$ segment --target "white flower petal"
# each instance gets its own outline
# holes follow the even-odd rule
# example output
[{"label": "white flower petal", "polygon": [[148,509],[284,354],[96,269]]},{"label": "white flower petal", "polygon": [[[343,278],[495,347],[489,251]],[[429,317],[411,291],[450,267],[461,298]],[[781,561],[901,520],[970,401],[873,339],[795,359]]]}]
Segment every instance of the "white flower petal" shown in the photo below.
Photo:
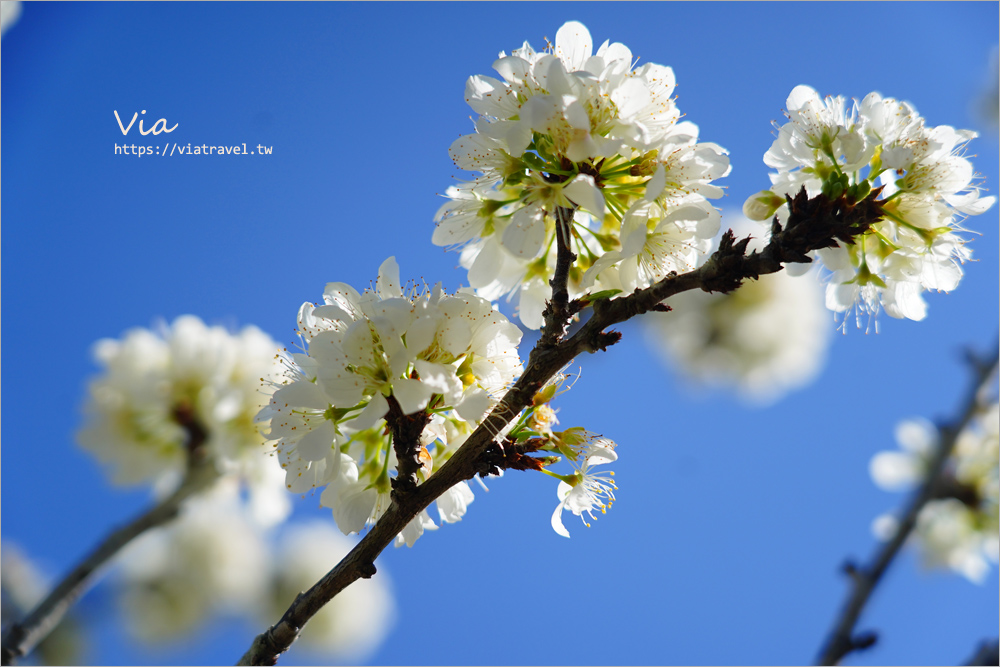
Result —
[{"label": "white flower petal", "polygon": [[[562,520],[562,513],[564,509],[564,504],[561,502],[555,509],[551,518],[551,525],[554,531],[559,535],[570,539],[570,535],[568,531],[565,527]],[[564,483],[560,483],[560,490]]]},{"label": "white flower petal", "polygon": [[544,220],[545,213],[540,207],[534,206],[520,208],[512,217],[510,223],[504,231],[502,237],[502,243],[505,249],[518,258],[531,259],[539,255],[546,237],[546,232]]},{"label": "white flower petal", "polygon": [[597,220],[603,220],[605,209],[604,198],[591,176],[580,174],[564,187],[563,191],[567,197],[581,208],[594,215]]},{"label": "white flower petal", "polygon": [[398,379],[393,381],[393,396],[395,396],[404,414],[409,415],[424,409],[427,405],[433,393],[432,388],[419,380],[406,378],[404,379]]},{"label": "white flower petal", "polygon": [[453,523],[461,520],[465,514],[468,506],[474,499],[474,495],[466,482],[462,481],[449,489],[437,499],[437,505],[440,518],[443,523]]},{"label": "white flower petal", "polygon": [[380,392],[376,392],[372,397],[369,402],[357,417],[350,421],[345,423],[345,427],[358,431],[364,430],[372,427],[380,419],[384,417],[388,411],[388,403],[385,398]]},{"label": "white flower petal", "polygon": [[297,450],[300,457],[306,461],[319,461],[328,456],[337,438],[336,429],[333,423],[328,420],[325,420],[298,441]]}]

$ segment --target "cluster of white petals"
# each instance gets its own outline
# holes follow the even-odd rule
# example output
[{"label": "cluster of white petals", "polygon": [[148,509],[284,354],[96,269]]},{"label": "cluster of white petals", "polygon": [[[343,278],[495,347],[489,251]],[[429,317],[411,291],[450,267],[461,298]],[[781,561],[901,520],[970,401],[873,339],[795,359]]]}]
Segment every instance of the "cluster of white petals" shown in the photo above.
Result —
[{"label": "cluster of white petals", "polygon": [[569,279],[570,296],[612,289],[628,291],[651,284],[671,271],[692,269],[718,228],[719,214],[706,200],[721,196],[722,190],[710,182],[730,172],[727,151],[712,143],[698,143],[698,126],[680,121],[674,100],[675,79],[671,68],[649,62],[636,69],[631,51],[624,44],[604,42],[594,54],[590,32],[579,22],[568,22],[559,29],[553,46],[539,53],[526,43],[509,56],[502,52],[493,66],[500,78],[478,75],[467,80],[466,100],[479,115],[475,134],[461,136],[448,152],[460,168],[481,173],[470,182],[447,189],[448,200],[436,214],[435,245],[462,248],[461,260],[477,293],[492,300],[507,294],[517,296],[519,318],[529,328],[539,328],[555,260],[556,214],[560,207],[572,212],[566,228],[567,242],[579,258]]},{"label": "cluster of white petals", "polygon": [[[990,562],[996,564],[1000,558],[1000,528],[998,524],[998,502],[1000,495],[1000,404],[994,403],[960,434],[945,471],[945,494],[927,503],[918,516],[915,529],[911,537],[920,547],[924,562],[929,567],[947,567],[961,574],[971,581],[981,583],[989,572]],[[939,433],[933,425],[921,420],[906,420],[897,426],[896,437],[902,451],[879,452],[871,461],[870,473],[877,486],[890,491],[907,490],[921,483],[925,477],[928,463],[938,445]],[[896,531],[896,520],[891,514],[876,518],[872,528],[881,539],[890,539]]]},{"label": "cluster of white petals", "polygon": [[779,127],[777,137],[763,161],[777,171],[771,175],[772,189],[755,194],[744,204],[744,212],[754,220],[767,220],[777,212],[780,220],[789,214],[783,197],[795,195],[803,186],[810,197],[824,195],[859,200],[880,184],[883,188],[881,195],[885,216],[852,244],[813,252],[831,273],[826,294],[827,307],[836,312],[856,311],[859,327],[862,312],[874,317],[881,308],[892,317],[920,320],[926,316],[926,304],[922,295],[925,290],[949,291],[957,287],[963,275],[962,263],[971,257],[960,225],[966,216],[981,214],[994,204],[995,197],[981,197],[971,162],[964,157],[965,146],[977,133],[945,126],[929,127],[910,104],[870,92],[860,103],[837,96],[822,99],[814,89],[801,85],[794,88],[786,101],[789,122]]},{"label": "cluster of white petals", "polygon": [[179,478],[187,463],[186,445],[189,436],[176,415],[178,410],[188,412],[206,432],[205,450],[221,474],[238,473],[252,485],[266,478],[274,463],[260,450],[263,440],[252,420],[268,399],[261,391],[262,381],[276,371],[275,356],[279,345],[256,327],[248,326],[235,335],[220,326],[208,327],[198,317],[183,316],[155,331],[136,327],[119,339],[98,340],[93,353],[104,371],[90,383],[85,411],[88,421],[77,435],[78,443],[110,468],[115,484],[150,482],[162,485]]},{"label": "cluster of white petals", "polygon": [[[404,416],[427,410],[431,418],[421,437],[423,466],[418,473],[425,478],[461,443],[523,370],[516,350],[522,333],[487,301],[471,293],[446,294],[440,289],[402,291],[397,263],[390,257],[380,268],[375,288],[360,293],[344,283],[328,283],[322,304],[304,303],[298,314],[298,330],[306,351],[285,356],[285,372],[270,400],[257,416],[274,448],[286,476],[286,487],[294,494],[325,486],[320,503],[332,509],[336,522],[345,534],[359,531],[376,520],[388,506],[390,487],[389,474],[396,469],[395,454],[384,424],[392,402]],[[463,482],[436,501],[443,522],[459,521],[473,495]],[[426,510],[405,528],[396,544],[412,544],[425,529],[437,528]]]},{"label": "cluster of white petals", "polygon": [[[827,310],[823,307],[823,286],[811,273],[803,277],[792,277],[784,271],[745,281],[739,289],[727,294],[691,290],[672,296],[668,302],[672,309],[669,313],[649,313],[643,319],[646,340],[666,364],[702,384],[736,388],[743,399],[756,404],[767,404],[815,379],[823,366],[832,333]],[[738,235],[750,230],[750,221],[740,220],[731,225]],[[753,238],[747,250],[760,250],[763,242]]]}]

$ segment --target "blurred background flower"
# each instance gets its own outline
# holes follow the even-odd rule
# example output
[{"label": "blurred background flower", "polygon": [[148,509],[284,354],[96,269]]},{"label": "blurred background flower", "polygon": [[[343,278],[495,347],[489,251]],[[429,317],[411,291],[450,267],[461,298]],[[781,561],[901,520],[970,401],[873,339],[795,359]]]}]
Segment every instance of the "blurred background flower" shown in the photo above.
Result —
[{"label": "blurred background flower", "polygon": [[[744,282],[741,288],[729,294],[711,293],[692,290],[675,295],[665,302],[673,309],[666,313],[651,313],[643,317],[645,339],[663,363],[693,383],[732,390],[750,404],[765,405],[775,402],[788,392],[804,387],[815,379],[824,365],[833,331],[833,320],[824,306],[823,288],[813,272],[794,278],[784,271]],[[749,249],[763,249],[764,243],[760,226],[740,216],[728,216],[723,219],[722,231],[732,227],[738,238],[754,235]]]}]

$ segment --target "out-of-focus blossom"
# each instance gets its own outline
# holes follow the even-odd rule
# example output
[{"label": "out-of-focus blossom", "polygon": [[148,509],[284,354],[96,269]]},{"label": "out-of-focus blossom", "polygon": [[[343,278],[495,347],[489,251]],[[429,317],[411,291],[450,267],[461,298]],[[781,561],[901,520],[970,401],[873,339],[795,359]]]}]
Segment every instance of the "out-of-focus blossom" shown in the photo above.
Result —
[{"label": "out-of-focus blossom", "polygon": [[[0,553],[0,599],[2,603],[2,622],[5,633],[13,622],[23,620],[45,597],[51,589],[52,582],[40,565],[32,560],[17,544],[5,538]],[[82,617],[79,608],[73,608],[50,633],[41,640],[29,658],[40,664],[50,665],[83,664],[87,650],[87,636],[81,623]]]},{"label": "out-of-focus blossom", "polygon": [[119,584],[125,622],[130,632],[144,641],[172,641],[190,632],[213,613],[237,614],[256,606],[262,598],[269,571],[269,550],[263,532],[241,500],[238,480],[228,476],[210,490],[187,501],[177,519],[162,527],[146,533],[126,548],[122,555],[122,569]]},{"label": "out-of-focus blossom", "polygon": [[85,411],[88,420],[77,436],[79,444],[107,466],[116,484],[162,483],[179,479],[187,465],[189,433],[183,419],[191,418],[205,434],[204,451],[220,475],[239,474],[249,483],[265,479],[276,464],[268,457],[253,418],[269,399],[262,391],[262,382],[273,373],[278,345],[258,328],[249,326],[235,335],[220,327],[208,327],[195,316],[183,316],[155,331],[139,328],[128,331],[121,339],[103,339],[95,345],[94,354],[103,372],[91,381]]},{"label": "out-of-focus blossom", "polygon": [[[921,511],[910,540],[919,546],[924,563],[929,567],[947,567],[961,574],[971,581],[981,583],[989,572],[990,562],[997,563],[1000,558],[1000,528],[998,524],[998,499],[1000,495],[1000,405],[994,403],[977,417],[959,436],[942,476],[937,498],[927,503]],[[906,490],[923,482],[929,461],[938,445],[939,433],[931,423],[920,420],[907,420],[897,427],[896,435],[903,452],[879,452],[872,460],[870,470],[875,483],[887,490]],[[874,521],[873,530],[880,539],[889,539],[895,534],[897,522],[893,515],[882,515]]]},{"label": "out-of-focus blossom", "polygon": [[5,0],[0,3],[0,36],[6,33],[8,29],[14,25],[18,20],[22,12],[22,3],[18,0]]},{"label": "out-of-focus blossom", "polygon": [[[813,380],[822,368],[832,334],[829,315],[823,304],[823,288],[813,275],[793,277],[783,271],[744,282],[740,288],[728,294],[708,293],[694,289],[676,295],[665,301],[673,310],[665,313],[649,313],[642,318],[647,342],[667,364],[700,383],[735,388],[746,401],[761,404],[771,402]],[[746,221],[735,221],[732,227],[741,236],[749,232],[752,225]],[[759,239],[754,239],[747,250],[754,250],[763,247]]]}]

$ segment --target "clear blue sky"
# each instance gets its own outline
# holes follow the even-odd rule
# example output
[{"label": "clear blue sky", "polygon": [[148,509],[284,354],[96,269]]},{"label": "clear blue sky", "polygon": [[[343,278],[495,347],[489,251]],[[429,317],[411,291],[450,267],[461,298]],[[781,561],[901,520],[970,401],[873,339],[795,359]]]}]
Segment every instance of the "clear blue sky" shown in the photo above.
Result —
[{"label": "clear blue sky", "polygon": [[[912,102],[930,123],[980,130],[970,152],[992,195],[999,175],[996,134],[985,133],[972,111],[997,40],[997,3],[837,3],[197,4],[30,4],[2,42],[2,445],[2,535],[61,573],[109,529],[146,506],[146,493],[109,488],[97,464],[73,444],[94,340],[186,313],[233,327],[253,324],[290,343],[298,305],[318,298],[329,280],[367,286],[384,257],[396,255],[404,276],[459,287],[457,257],[431,245],[432,217],[457,172],[446,153],[453,138],[473,130],[462,92],[468,75],[488,73],[497,53],[529,41],[538,48],[568,19],[585,22],[596,41],[622,41],[640,58],[674,67],[681,112],[732,155],[724,208],[734,209],[768,182],[762,158],[789,90],[804,82],[823,93],[862,97],[872,90]],[[605,434],[619,443],[619,501],[590,530],[569,522],[572,540],[560,538],[549,528],[556,483],[539,475],[510,474],[476,497],[465,520],[423,537],[413,549],[388,550],[377,563],[392,573],[402,620],[372,661],[403,664],[493,664],[798,663],[811,661],[847,591],[840,563],[872,552],[871,520],[905,498],[878,490],[867,477],[868,460],[879,450],[893,448],[892,427],[905,416],[948,416],[965,386],[959,348],[991,345],[998,325],[998,208],[968,222],[979,233],[965,279],[954,294],[931,294],[925,323],[883,319],[879,335],[853,330],[835,337],[827,367],[814,385],[766,410],[750,410],[725,393],[696,392],[658,366],[635,325],[624,326],[625,341],[605,354],[582,359],[583,378],[559,405],[561,421]],[[949,573],[925,573],[909,553],[891,571],[860,625],[882,632],[880,645],[848,662],[921,664],[961,662],[999,623],[996,569],[981,588]],[[91,658],[98,663],[160,662],[233,663],[262,628],[233,622],[158,653],[145,654],[110,623],[101,623]],[[142,158],[113,154],[123,139],[112,111],[127,119],[142,109],[177,126],[171,142],[273,146],[272,156]],[[319,498],[297,501],[298,516],[314,515]]]}]

